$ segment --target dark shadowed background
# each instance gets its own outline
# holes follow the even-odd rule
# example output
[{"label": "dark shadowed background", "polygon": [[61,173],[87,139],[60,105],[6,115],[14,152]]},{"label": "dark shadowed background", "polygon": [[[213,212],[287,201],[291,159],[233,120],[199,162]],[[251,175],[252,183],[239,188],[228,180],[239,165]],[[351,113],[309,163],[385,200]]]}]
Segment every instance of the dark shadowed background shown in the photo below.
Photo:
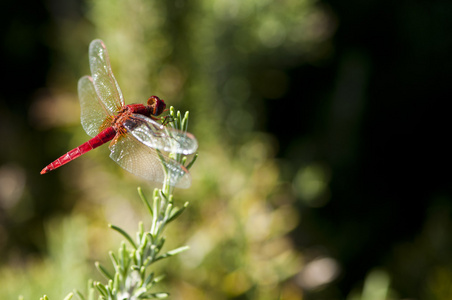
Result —
[{"label": "dark shadowed background", "polygon": [[106,145],[47,175],[38,174],[47,163],[88,139],[80,124],[76,86],[78,78],[89,72],[87,53],[90,40],[101,37],[109,50],[114,72],[128,102],[142,102],[154,93],[181,111],[190,110],[190,131],[198,137],[200,159],[192,170],[193,188],[176,192],[176,198],[192,203],[182,219],[167,235],[174,245],[190,244],[190,252],[161,267],[168,276],[164,287],[176,299],[452,299],[452,202],[450,166],[450,122],[452,27],[452,2],[448,1],[266,1],[65,1],[4,1],[0,6],[0,29],[2,82],[0,94],[0,291],[12,298],[22,294],[32,300],[46,293],[58,300],[74,288],[83,289],[87,278],[97,278],[92,261],[108,259],[106,250],[117,249],[119,238],[107,230],[106,223],[118,224],[132,231],[143,216],[135,189],[140,184],[150,193],[152,187],[124,172],[109,159]]}]

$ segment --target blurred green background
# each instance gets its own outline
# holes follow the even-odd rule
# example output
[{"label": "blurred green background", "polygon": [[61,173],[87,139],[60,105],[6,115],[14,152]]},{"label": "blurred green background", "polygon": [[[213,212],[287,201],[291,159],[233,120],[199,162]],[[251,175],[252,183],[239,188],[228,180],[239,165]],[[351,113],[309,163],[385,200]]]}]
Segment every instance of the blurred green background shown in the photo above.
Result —
[{"label": "blurred green background", "polygon": [[46,164],[88,139],[79,122],[80,112],[76,88],[78,78],[89,73],[88,46],[91,39],[102,38],[109,49],[112,66],[127,103],[142,103],[151,95],[157,95],[181,111],[190,110],[190,130],[199,139],[199,158],[192,170],[193,187],[174,193],[178,205],[190,200],[189,209],[166,231],[168,248],[189,244],[190,251],[157,265],[158,271],[168,275],[158,291],[170,291],[172,299],[452,299],[452,243],[449,111],[446,103],[451,100],[452,2],[444,0],[433,1],[233,0],[163,1],[151,0],[47,1],[7,0],[1,2],[0,33],[2,82],[0,92],[0,292],[3,299],[36,299],[44,294],[59,300],[74,288],[84,290],[88,278],[101,280],[92,262],[99,260],[108,265],[108,250],[117,250],[121,238],[106,227],[109,222],[135,232],[138,221],[147,218],[135,189],[140,184],[150,196],[153,187],[120,169],[109,157],[106,145],[43,177],[38,173]]}]

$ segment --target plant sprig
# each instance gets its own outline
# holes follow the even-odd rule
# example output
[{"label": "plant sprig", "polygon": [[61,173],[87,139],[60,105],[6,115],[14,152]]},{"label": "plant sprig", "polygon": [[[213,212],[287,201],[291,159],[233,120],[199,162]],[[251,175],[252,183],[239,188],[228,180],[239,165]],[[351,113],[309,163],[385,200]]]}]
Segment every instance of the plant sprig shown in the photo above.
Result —
[{"label": "plant sprig", "polygon": [[[164,276],[157,276],[148,268],[155,262],[175,255],[187,250],[189,246],[184,246],[165,252],[161,252],[165,242],[163,232],[167,225],[181,215],[190,203],[186,202],[180,207],[175,206],[172,193],[173,187],[169,184],[171,176],[169,169],[165,168],[163,163],[165,174],[165,179],[161,189],[155,189],[150,202],[139,186],[138,193],[150,216],[151,220],[150,228],[145,230],[143,222],[139,223],[137,232],[134,239],[122,228],[110,224],[109,227],[121,234],[125,238],[116,254],[110,250],[109,256],[114,270],[114,274],[98,262],[94,263],[96,267],[107,281],[106,285],[100,282],[90,281],[88,285],[88,294],[87,298],[77,290],[67,296],[65,300],[70,300],[75,293],[81,300],[95,300],[95,290],[99,294],[97,299],[108,300],[143,299],[159,299],[166,298],[169,294],[165,292],[156,292],[152,291],[155,285],[162,280]],[[171,120],[168,125],[180,131],[187,131],[188,121],[188,112],[183,116],[171,106],[169,116]],[[189,169],[197,159],[197,153],[188,165],[185,155],[170,152],[169,156]]]}]

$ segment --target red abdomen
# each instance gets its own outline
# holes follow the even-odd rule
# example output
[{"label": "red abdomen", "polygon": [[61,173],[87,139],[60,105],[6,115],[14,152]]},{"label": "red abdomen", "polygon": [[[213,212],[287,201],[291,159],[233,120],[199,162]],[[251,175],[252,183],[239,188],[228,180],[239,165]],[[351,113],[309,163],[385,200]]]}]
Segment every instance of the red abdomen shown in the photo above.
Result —
[{"label": "red abdomen", "polygon": [[116,131],[112,127],[108,127],[93,138],[76,148],[68,152],[57,159],[44,168],[41,172],[41,174],[45,174],[71,161],[85,153],[96,148],[113,139],[116,135]]}]

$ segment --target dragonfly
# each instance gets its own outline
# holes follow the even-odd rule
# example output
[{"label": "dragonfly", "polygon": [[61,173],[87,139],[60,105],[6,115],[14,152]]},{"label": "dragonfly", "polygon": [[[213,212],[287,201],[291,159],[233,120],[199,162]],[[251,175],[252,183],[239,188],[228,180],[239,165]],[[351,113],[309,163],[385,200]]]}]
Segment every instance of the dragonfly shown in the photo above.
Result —
[{"label": "dragonfly", "polygon": [[91,42],[89,48],[89,59],[91,76],[83,76],[78,82],[78,92],[81,108],[81,124],[88,135],[92,137],[90,140],[71,150],[48,165],[42,170],[41,174],[47,173],[108,142],[110,151],[110,158],[126,170],[133,174],[148,180],[158,182],[166,182],[170,185],[181,188],[188,188],[191,184],[191,178],[187,169],[180,163],[164,153],[175,153],[185,155],[189,155],[196,152],[198,145],[196,138],[190,133],[172,128],[164,122],[160,122],[163,118],[159,117],[166,109],[165,101],[156,96],[151,96],[147,101],[147,105],[141,104],[125,104],[122,92],[113,74],[106,46],[102,40],[96,39]]}]

